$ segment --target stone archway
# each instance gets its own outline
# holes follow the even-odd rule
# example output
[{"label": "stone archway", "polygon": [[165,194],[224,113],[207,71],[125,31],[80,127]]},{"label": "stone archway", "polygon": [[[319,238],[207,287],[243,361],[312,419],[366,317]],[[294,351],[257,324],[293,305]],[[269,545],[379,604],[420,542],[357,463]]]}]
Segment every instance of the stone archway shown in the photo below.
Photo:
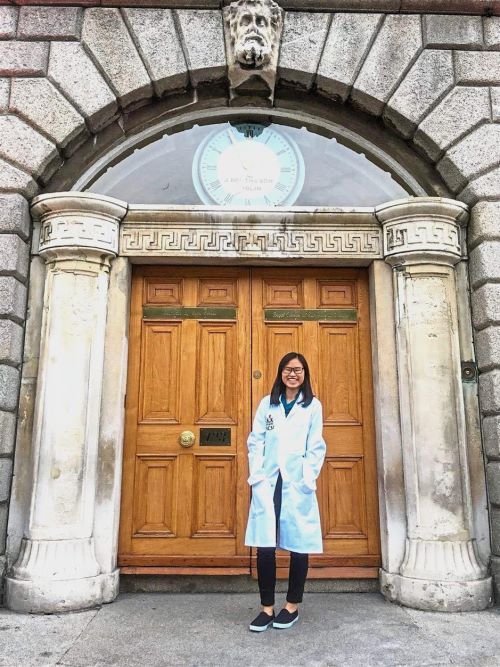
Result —
[{"label": "stone archway", "polygon": [[[457,198],[472,206],[469,243],[474,320],[476,326],[486,453],[491,461],[488,465],[493,536],[496,545],[497,500],[494,490],[498,464],[498,427],[500,410],[498,356],[498,263],[494,258],[500,239],[495,222],[498,211],[498,129],[495,99],[487,87],[497,85],[495,77],[499,57],[494,25],[485,17],[483,51],[477,51],[477,44],[451,39],[426,25],[423,45],[421,16],[338,14],[287,13],[278,66],[278,86],[317,90],[337,102],[355,105],[381,120],[427,156]],[[0,246],[4,260],[5,287],[9,304],[5,321],[5,352],[0,370],[0,424],[5,434],[6,472],[13,455],[15,414],[19,387],[25,290],[28,267],[28,219],[26,199],[38,193],[62,164],[90,136],[97,136],[108,125],[119,141],[118,127],[126,125],[127,113],[156,96],[168,95],[186,88],[191,91],[226,83],[226,63],[220,12],[213,10],[114,9],[85,9],[81,36],[76,21],[73,33],[62,38],[47,27],[45,38],[34,45],[30,41],[29,62],[14,55],[27,52],[24,40],[10,42],[13,56],[8,70],[12,77],[7,114],[0,116],[1,196],[3,210]],[[391,47],[403,31],[406,41],[395,58]],[[172,49],[159,53],[155,46],[167,36]],[[0,504],[0,525],[5,523],[7,503]],[[58,12],[80,11],[69,8],[57,8]],[[19,10],[8,8],[13,16]]]}]

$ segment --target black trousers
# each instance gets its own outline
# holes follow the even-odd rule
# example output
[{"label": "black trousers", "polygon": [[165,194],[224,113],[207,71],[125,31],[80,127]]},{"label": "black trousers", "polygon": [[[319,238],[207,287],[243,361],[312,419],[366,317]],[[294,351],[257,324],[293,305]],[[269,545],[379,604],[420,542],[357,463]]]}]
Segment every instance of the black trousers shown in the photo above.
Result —
[{"label": "black trousers", "polygon": [[[263,606],[274,606],[275,596],[276,572],[276,547],[257,547],[257,566],[258,580],[261,602]],[[289,573],[289,585],[286,600],[292,603],[301,603],[308,569],[308,554],[292,552],[291,553]],[[276,518],[276,531],[278,531],[282,497],[282,480],[281,473],[279,473],[273,499]]]}]

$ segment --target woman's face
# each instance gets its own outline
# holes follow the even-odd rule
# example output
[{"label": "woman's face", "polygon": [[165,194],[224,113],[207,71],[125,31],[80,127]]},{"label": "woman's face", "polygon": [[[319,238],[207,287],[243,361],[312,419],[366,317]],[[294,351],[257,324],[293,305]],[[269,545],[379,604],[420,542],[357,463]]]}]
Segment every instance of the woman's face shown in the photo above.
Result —
[{"label": "woman's face", "polygon": [[282,380],[286,387],[290,389],[298,389],[302,384],[304,380],[304,369],[298,358],[294,358],[287,363],[282,372]]}]

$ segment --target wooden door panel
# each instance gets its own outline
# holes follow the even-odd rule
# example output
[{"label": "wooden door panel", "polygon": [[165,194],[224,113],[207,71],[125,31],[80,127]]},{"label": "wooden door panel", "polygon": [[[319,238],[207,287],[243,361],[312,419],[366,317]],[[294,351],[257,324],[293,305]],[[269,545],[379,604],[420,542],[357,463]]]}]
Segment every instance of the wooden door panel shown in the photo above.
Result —
[{"label": "wooden door panel", "polygon": [[196,456],[195,461],[195,501],[196,511],[193,529],[193,537],[200,536],[218,536],[235,537],[233,503],[229,502],[234,486],[234,472],[235,456],[221,456]]},{"label": "wooden door panel", "polygon": [[323,479],[325,490],[323,499],[324,513],[324,531],[326,537],[357,537],[366,538],[366,520],[363,466],[362,457],[352,458],[334,459],[328,458],[325,462]]},{"label": "wooden door panel", "polygon": [[231,280],[208,278],[210,279],[200,279],[198,282],[198,293],[197,306],[226,306],[237,305],[238,287],[237,281]]},{"label": "wooden door panel", "polygon": [[170,280],[165,280],[160,277],[153,276],[151,277],[145,277],[144,282],[145,300],[145,304],[152,305],[159,304],[173,306],[175,305],[180,306],[182,303],[182,279]]},{"label": "wooden door panel", "polygon": [[140,390],[140,422],[144,423],[148,421],[178,423],[180,419],[179,406],[180,361],[181,351],[181,323],[160,324],[146,321],[144,328]]},{"label": "wooden door panel", "polygon": [[136,486],[134,492],[134,535],[142,535],[175,536],[176,531],[174,506],[175,502],[174,492],[177,485],[177,457],[138,456],[136,467]]},{"label": "wooden door panel", "polygon": [[263,304],[264,308],[275,307],[298,308],[302,308],[304,303],[303,288],[303,282],[300,278],[292,279],[286,279],[273,278],[269,279],[264,279],[262,283],[264,295],[264,299]]},{"label": "wooden door panel", "polygon": [[197,406],[195,422],[200,423],[209,422],[215,424],[235,424],[237,419],[237,406],[238,396],[234,390],[234,386],[236,375],[236,323],[199,323],[197,354],[197,379],[196,400]]},{"label": "wooden door panel", "polygon": [[321,396],[324,420],[328,424],[342,423],[361,424],[361,409],[359,375],[359,365],[357,352],[358,342],[357,329],[356,325],[333,325],[319,324],[319,346],[321,361],[319,371],[319,385],[318,392]]},{"label": "wooden door panel", "polygon": [[347,307],[356,306],[356,280],[333,280],[317,280],[317,308],[342,307]]}]

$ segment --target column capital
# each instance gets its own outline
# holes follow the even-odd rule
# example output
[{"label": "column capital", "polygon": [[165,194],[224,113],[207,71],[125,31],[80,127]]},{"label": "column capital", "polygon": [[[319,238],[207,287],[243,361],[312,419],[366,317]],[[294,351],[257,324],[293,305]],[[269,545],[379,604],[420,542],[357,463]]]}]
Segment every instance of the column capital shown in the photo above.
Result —
[{"label": "column capital", "polygon": [[127,210],[127,203],[110,197],[84,192],[57,192],[38,196],[32,201],[31,212],[34,220],[41,222],[39,252],[46,259],[56,259],[60,256],[66,258],[73,253],[78,254],[82,249],[95,251],[100,255],[111,257],[118,255],[119,224]]},{"label": "column capital", "polygon": [[468,219],[468,207],[461,202],[439,197],[411,197],[382,204],[375,209],[376,217],[383,227],[383,247],[385,260],[391,265],[433,263],[453,266],[459,262],[462,256],[461,232],[460,228],[466,226]]}]

